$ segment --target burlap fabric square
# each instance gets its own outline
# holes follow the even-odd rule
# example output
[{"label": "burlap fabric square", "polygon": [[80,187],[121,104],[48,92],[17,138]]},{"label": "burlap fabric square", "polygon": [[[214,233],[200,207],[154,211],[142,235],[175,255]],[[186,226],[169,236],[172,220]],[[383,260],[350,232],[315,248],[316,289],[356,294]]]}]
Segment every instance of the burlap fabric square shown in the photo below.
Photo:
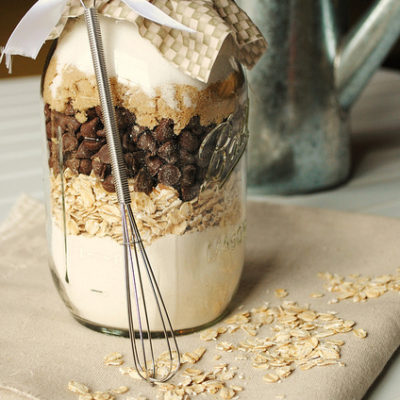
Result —
[{"label": "burlap fabric square", "polygon": [[[400,343],[400,312],[399,275],[396,270],[400,263],[400,221],[383,218],[252,202],[249,207],[247,256],[241,285],[232,305],[231,316],[265,306],[274,312],[274,322],[269,321],[252,336],[250,326],[222,334],[215,340],[203,342],[198,332],[178,339],[183,353],[205,346],[206,352],[197,364],[186,364],[172,383],[185,382],[184,370],[189,367],[209,372],[222,363],[227,363],[225,387],[243,386],[243,391],[234,393],[234,398],[248,399],[360,400]],[[76,323],[64,307],[51,281],[46,259],[43,206],[25,196],[19,202],[7,221],[0,229],[0,396],[3,400],[15,399],[71,400],[80,398],[66,389],[69,380],[84,382],[95,392],[123,386],[129,387],[128,393],[116,395],[117,399],[139,399],[141,394],[150,400],[158,398],[176,399],[142,382],[120,373],[119,367],[105,366],[102,357],[116,350],[124,354],[125,366],[131,365],[128,340],[96,333]],[[257,352],[236,350],[246,343],[273,338],[285,324],[291,324],[289,316],[279,319],[279,311],[289,301],[307,305],[319,315],[317,319],[334,317],[346,321],[345,326],[352,327],[347,333],[331,334],[337,327],[324,325],[325,332],[319,338],[318,354],[312,354],[318,363],[311,368],[303,368],[301,362],[293,362],[287,377],[283,374],[277,383],[269,383],[282,367],[255,368]],[[344,283],[346,290],[334,293],[327,291],[323,284],[339,287],[340,279],[327,284],[317,276],[321,270],[345,276],[355,274],[376,279],[368,281],[355,276],[351,278],[368,285],[370,298],[365,302],[353,302],[355,292],[349,295],[343,294],[356,286]],[[300,336],[296,326],[278,345],[267,345],[263,355],[275,354],[277,363],[284,349]],[[323,352],[334,347],[333,342],[340,348],[340,359],[334,355],[324,363],[319,361]],[[233,393],[221,390],[215,394],[203,393],[199,398],[228,398]],[[308,312],[301,317],[313,325],[315,318]],[[336,303],[332,300],[338,296],[344,299]],[[224,351],[231,346],[234,351]]]}]

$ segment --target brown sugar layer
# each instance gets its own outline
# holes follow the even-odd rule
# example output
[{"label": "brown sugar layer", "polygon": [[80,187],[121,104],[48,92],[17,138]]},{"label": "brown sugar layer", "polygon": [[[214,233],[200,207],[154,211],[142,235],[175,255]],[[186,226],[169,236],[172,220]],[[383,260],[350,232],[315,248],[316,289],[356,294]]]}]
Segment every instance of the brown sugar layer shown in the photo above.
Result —
[{"label": "brown sugar layer", "polygon": [[[135,115],[138,124],[152,129],[158,125],[162,119],[172,119],[174,123],[174,131],[177,135],[186,127],[194,116],[199,116],[201,126],[220,123],[235,111],[238,104],[238,95],[244,85],[244,79],[241,72],[233,72],[225,80],[211,84],[205,90],[199,90],[193,86],[180,84],[170,84],[156,88],[151,96],[138,87],[119,82],[116,78],[111,78],[112,91],[115,105],[126,109]],[[89,76],[72,65],[64,66],[60,72],[57,63],[57,59],[53,58],[50,63],[45,76],[43,93],[44,101],[54,110],[61,113],[65,113],[66,107],[70,104],[76,112],[75,118],[82,123],[87,122],[87,110],[99,105],[99,100],[95,76]]]}]

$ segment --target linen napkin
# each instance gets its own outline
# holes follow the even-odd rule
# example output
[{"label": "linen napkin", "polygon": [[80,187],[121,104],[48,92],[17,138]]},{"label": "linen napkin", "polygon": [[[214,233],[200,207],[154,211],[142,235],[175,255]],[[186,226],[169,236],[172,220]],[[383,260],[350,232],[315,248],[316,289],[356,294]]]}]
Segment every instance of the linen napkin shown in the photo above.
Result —
[{"label": "linen napkin", "polygon": [[[271,383],[263,377],[272,371],[253,368],[251,357],[242,352],[217,350],[216,345],[227,342],[235,346],[249,338],[246,332],[226,333],[216,341],[204,342],[197,333],[177,338],[183,353],[204,346],[207,350],[200,361],[191,367],[203,370],[212,369],[216,364],[225,363],[235,368],[232,385],[241,386],[244,390],[235,394],[239,399],[260,399],[357,400],[362,398],[400,343],[400,296],[398,291],[390,290],[365,302],[354,303],[352,299],[334,300],[340,294],[327,291],[317,273],[327,271],[345,276],[352,274],[374,277],[395,274],[400,262],[400,221],[378,217],[270,204],[263,202],[250,202],[248,209],[248,229],[247,254],[242,281],[232,305],[231,314],[241,313],[269,302],[268,307],[278,306],[290,300],[295,301],[300,305],[309,304],[310,309],[320,312],[334,311],[337,318],[356,321],[357,336],[351,332],[332,337],[346,342],[341,348],[340,364],[314,367],[303,371],[298,365],[291,375],[277,383]],[[132,365],[128,339],[108,336],[89,330],[73,320],[59,298],[48,271],[45,248],[44,210],[41,204],[24,195],[18,202],[0,230],[0,399],[68,400],[79,399],[77,395],[66,390],[69,380],[83,382],[93,390],[105,390],[122,386],[129,387],[129,393],[118,395],[116,399],[138,399],[140,394],[150,400],[158,398],[159,390],[142,382],[120,374],[118,367],[103,366],[103,356],[115,351],[123,352],[126,365]],[[202,395],[198,398],[225,398],[219,393]],[[265,335],[272,336],[273,324],[266,327]],[[173,381],[183,380],[182,374]]]}]

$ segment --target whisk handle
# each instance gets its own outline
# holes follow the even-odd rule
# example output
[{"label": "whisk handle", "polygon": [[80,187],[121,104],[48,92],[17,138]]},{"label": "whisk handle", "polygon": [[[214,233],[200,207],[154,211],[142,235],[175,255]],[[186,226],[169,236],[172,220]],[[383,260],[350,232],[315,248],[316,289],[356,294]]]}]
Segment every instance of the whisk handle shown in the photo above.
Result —
[{"label": "whisk handle", "polygon": [[87,27],[90,46],[101,105],[102,106],[103,118],[107,141],[112,163],[112,171],[114,178],[114,183],[119,203],[122,204],[130,204],[131,200],[126,170],[118,128],[116,120],[115,111],[112,98],[110,82],[107,71],[102,40],[100,27],[97,10],[94,8],[85,8],[84,13]]}]

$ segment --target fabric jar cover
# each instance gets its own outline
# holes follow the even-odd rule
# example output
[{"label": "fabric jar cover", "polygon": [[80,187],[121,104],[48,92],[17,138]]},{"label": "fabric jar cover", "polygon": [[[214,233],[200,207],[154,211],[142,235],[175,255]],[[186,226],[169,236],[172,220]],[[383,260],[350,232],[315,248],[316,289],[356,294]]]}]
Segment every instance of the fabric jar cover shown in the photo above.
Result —
[{"label": "fabric jar cover", "polygon": [[[141,17],[120,0],[98,0],[95,5],[101,15],[138,24],[140,35],[151,42],[162,54],[169,61],[186,74],[203,82],[207,82],[215,61],[226,39],[232,36],[237,60],[249,69],[253,67],[266,50],[267,44],[262,34],[243,10],[239,8],[233,0],[204,0],[200,1],[186,0],[152,0],[153,4],[177,21],[195,30],[198,33],[192,34],[162,26]],[[77,17],[83,14],[84,10],[79,0],[70,0],[60,20],[49,37],[49,39],[55,39],[60,36],[69,18]]]}]

